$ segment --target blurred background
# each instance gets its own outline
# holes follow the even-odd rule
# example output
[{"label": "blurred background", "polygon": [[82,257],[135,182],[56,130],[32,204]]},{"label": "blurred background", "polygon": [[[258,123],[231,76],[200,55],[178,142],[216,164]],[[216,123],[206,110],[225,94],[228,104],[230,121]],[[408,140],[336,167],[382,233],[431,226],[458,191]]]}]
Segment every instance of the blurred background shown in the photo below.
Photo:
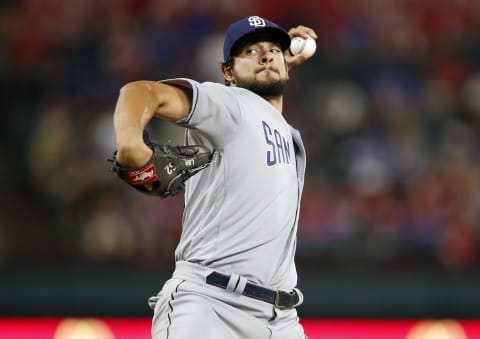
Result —
[{"label": "blurred background", "polygon": [[[3,0],[0,6],[0,101],[1,105],[0,150],[3,159],[0,169],[0,316],[151,316],[145,300],[159,290],[175,264],[173,254],[180,232],[183,196],[162,200],[144,196],[122,184],[110,171],[106,160],[115,149],[112,115],[120,87],[129,81],[187,77],[202,81],[223,81],[219,69],[224,33],[228,24],[245,16],[261,15],[287,28],[301,24],[314,28],[319,36],[317,54],[302,66],[291,71],[284,112],[291,125],[301,130],[309,159],[298,235],[297,261],[300,285],[307,298],[299,313],[306,317],[444,317],[469,318],[480,316],[480,0],[319,0],[315,1],[231,0]],[[182,142],[182,129],[157,120],[149,126],[157,142]]]}]

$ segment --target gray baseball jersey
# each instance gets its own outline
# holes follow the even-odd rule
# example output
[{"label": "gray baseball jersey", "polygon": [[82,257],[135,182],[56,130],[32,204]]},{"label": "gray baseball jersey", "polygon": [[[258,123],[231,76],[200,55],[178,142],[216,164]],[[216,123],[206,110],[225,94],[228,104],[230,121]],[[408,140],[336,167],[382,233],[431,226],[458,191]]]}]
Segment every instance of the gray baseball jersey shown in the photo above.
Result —
[{"label": "gray baseball jersey", "polygon": [[305,150],[299,134],[270,103],[248,90],[209,82],[201,83],[188,79],[172,79],[163,81],[174,85],[191,87],[193,91],[192,109],[188,116],[177,123],[186,128],[186,144],[200,143],[215,149],[217,153],[211,165],[187,181],[182,233],[175,255],[177,260],[197,263],[222,272],[238,274],[256,283],[278,289],[291,290],[297,284],[297,275],[294,260],[300,201],[303,186],[305,167]]}]

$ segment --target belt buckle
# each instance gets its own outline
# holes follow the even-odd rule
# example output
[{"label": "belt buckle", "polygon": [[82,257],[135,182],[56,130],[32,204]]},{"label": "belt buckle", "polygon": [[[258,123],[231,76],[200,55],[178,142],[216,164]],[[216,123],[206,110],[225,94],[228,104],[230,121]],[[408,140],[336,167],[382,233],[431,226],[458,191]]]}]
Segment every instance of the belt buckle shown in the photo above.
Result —
[{"label": "belt buckle", "polygon": [[281,310],[284,310],[292,308],[292,306],[296,304],[296,301],[294,300],[295,296],[295,291],[289,291],[291,292],[286,291],[278,290],[275,293],[275,307]]}]

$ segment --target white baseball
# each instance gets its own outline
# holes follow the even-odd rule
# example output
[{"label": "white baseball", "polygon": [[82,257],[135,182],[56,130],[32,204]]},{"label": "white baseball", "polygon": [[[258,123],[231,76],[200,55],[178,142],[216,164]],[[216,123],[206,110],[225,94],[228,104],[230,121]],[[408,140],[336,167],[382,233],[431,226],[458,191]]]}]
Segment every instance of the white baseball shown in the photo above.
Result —
[{"label": "white baseball", "polygon": [[316,49],[316,43],[314,39],[310,37],[306,38],[308,39],[304,39],[301,37],[295,37],[291,39],[290,50],[293,55],[302,54],[309,58],[310,57],[315,53]]}]

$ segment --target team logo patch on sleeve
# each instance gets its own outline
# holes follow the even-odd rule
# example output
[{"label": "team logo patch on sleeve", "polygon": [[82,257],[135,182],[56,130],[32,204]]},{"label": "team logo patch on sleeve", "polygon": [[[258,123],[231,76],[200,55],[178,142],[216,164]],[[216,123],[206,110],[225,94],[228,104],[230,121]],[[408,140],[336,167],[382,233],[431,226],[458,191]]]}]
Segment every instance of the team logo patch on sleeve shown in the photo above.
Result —
[{"label": "team logo patch on sleeve", "polygon": [[158,177],[154,163],[139,169],[129,171],[128,173],[129,183],[133,185],[142,185],[154,182],[158,179]]}]

